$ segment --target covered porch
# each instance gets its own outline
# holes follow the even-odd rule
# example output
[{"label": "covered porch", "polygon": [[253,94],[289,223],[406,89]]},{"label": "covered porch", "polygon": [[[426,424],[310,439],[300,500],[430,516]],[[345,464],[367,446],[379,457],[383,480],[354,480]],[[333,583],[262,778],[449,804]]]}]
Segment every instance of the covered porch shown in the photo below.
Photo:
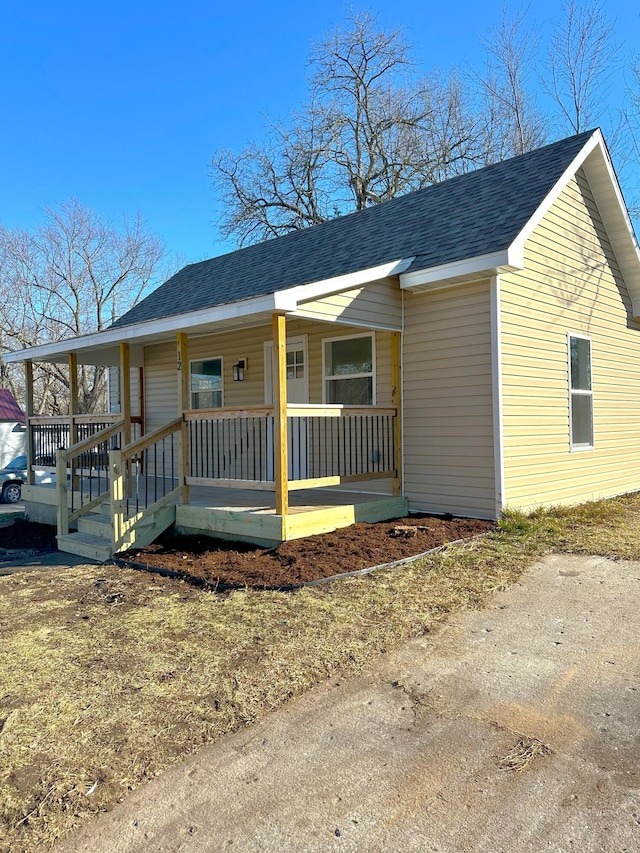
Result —
[{"label": "covered porch", "polygon": [[[252,327],[229,338],[229,323],[137,337],[136,341],[93,342],[66,352],[61,343],[56,353],[36,353],[25,361],[28,417],[28,483],[23,490],[29,518],[57,523],[59,548],[103,560],[130,546],[148,544],[173,523],[178,531],[193,532],[269,545],[346,526],[357,521],[377,521],[406,514],[408,501],[402,496],[401,362],[401,336],[398,319],[378,325],[359,325],[347,340],[371,337],[371,366],[338,365],[337,383],[329,374],[327,341],[346,339],[327,326],[322,339],[322,359],[302,349],[292,356],[291,341],[303,327],[299,318],[290,332],[288,312],[273,311],[266,326],[263,317],[252,316]],[[205,406],[221,400],[221,394],[202,393],[194,376],[194,361],[200,370],[204,335],[210,348],[226,357],[226,341],[258,340],[265,353],[263,365],[228,355],[220,385],[232,374],[234,398],[252,389],[240,373],[249,370],[265,401],[264,405]],[[118,367],[118,412],[95,416],[79,415],[73,382],[80,358],[85,363],[100,362]],[[67,418],[42,418],[33,415],[33,361],[54,358],[68,362],[72,404]],[[307,370],[313,358],[322,363],[322,376],[314,379],[322,392],[322,402],[298,402],[293,380]],[[175,395],[177,415],[157,426],[161,414],[147,383],[154,387]],[[371,398],[359,405],[326,401],[340,381],[352,395],[371,385]],[[154,375],[154,352],[166,352],[172,339],[175,356],[173,382],[168,373]],[[35,486],[34,472],[52,461],[55,452],[55,486]],[[384,369],[378,369],[378,382],[384,385],[384,394],[375,394],[376,354],[380,362],[383,344],[376,349],[375,333],[384,334]],[[362,379],[360,373],[372,376],[356,385],[350,378]],[[254,402],[256,389],[244,396]]]}]

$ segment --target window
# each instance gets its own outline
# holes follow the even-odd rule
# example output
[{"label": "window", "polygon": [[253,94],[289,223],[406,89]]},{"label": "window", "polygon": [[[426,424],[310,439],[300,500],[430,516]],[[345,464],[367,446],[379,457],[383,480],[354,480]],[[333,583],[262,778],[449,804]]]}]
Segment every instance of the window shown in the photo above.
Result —
[{"label": "window", "polygon": [[304,353],[304,349],[300,349],[292,350],[287,349],[286,356],[286,376],[287,380],[294,379],[305,379]]},{"label": "window", "polygon": [[573,335],[569,335],[570,397],[570,419],[571,449],[589,449],[593,447],[593,398],[591,368],[591,341],[587,338]]},{"label": "window", "polygon": [[190,362],[190,377],[191,405],[192,409],[220,408],[223,404],[222,392],[223,388],[222,373],[222,358],[214,358],[206,360]]},{"label": "window", "polygon": [[335,403],[347,405],[374,405],[374,382],[373,335],[369,334],[364,336],[324,340],[324,395],[326,403]]}]

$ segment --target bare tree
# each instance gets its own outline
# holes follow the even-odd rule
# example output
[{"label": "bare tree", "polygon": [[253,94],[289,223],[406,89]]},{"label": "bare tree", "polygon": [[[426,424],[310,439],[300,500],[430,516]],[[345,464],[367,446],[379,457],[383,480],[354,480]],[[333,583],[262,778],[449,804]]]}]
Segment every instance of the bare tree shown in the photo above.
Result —
[{"label": "bare tree", "polygon": [[329,216],[328,187],[324,186],[323,177],[327,163],[329,142],[321,111],[312,103],[302,116],[295,116],[292,126],[271,124],[268,130],[267,141],[262,147],[253,143],[238,155],[228,150],[222,150],[215,155],[212,162],[213,181],[220,189],[225,211],[222,229],[224,236],[236,235],[240,245],[252,243],[323,222]]},{"label": "bare tree", "polygon": [[640,160],[640,60],[636,57],[630,61],[626,82],[625,102],[616,131],[616,136],[620,141],[614,146],[621,166],[619,174],[625,178],[626,189],[625,196],[632,218],[640,218],[640,187],[636,165]]},{"label": "bare tree", "polygon": [[[289,120],[270,124],[265,144],[252,144],[240,152],[220,151],[212,159],[212,179],[223,200],[222,234],[244,245],[310,226],[354,210],[360,210],[402,194],[539,147],[558,132],[579,132],[594,121],[602,100],[615,53],[612,24],[607,18],[600,0],[583,0],[588,5],[578,6],[579,0],[564,0],[564,22],[555,28],[549,49],[546,80],[538,73],[540,47],[535,31],[527,22],[527,9],[510,17],[505,10],[499,23],[482,41],[485,51],[484,67],[461,74],[454,69],[417,76],[411,49],[399,31],[382,31],[371,14],[353,15],[312,50],[309,102]],[[609,117],[608,126],[628,130],[640,124],[639,75],[634,74],[628,109],[622,120]],[[610,134],[615,154],[621,155],[615,144],[633,151],[621,132]],[[546,90],[551,96],[542,111],[538,97]]]},{"label": "bare tree", "polygon": [[537,43],[531,31],[525,28],[526,9],[510,19],[504,10],[499,25],[492,28],[487,37],[481,40],[486,52],[486,68],[483,75],[475,74],[475,80],[480,83],[485,119],[484,134],[485,162],[489,163],[527,152],[543,144],[546,136],[544,117],[536,103],[534,92],[531,86]]},{"label": "bare tree", "polygon": [[589,128],[598,121],[606,86],[614,67],[618,48],[614,41],[614,23],[607,17],[603,4],[598,0],[579,7],[575,0],[565,0],[562,5],[564,19],[553,34],[547,60],[548,77],[543,80],[543,85],[559,108],[563,131],[578,133]]},{"label": "bare tree", "polygon": [[[54,209],[46,209],[46,224],[30,232],[0,227],[0,330],[2,351],[9,351],[102,330],[141,298],[163,273],[164,248],[159,239],[147,232],[140,216],[129,219],[125,217],[115,225],[74,199]],[[56,414],[67,411],[69,380],[65,366],[42,365],[37,372],[36,405],[41,412]],[[106,401],[105,368],[100,366],[82,366],[79,371],[79,405],[82,412],[104,410]],[[2,377],[18,398],[22,397],[22,376],[3,364]]]},{"label": "bare tree", "polygon": [[253,144],[238,154],[228,151],[217,152],[212,161],[212,177],[224,203],[225,212],[221,228],[224,237],[233,236],[243,245],[316,224],[352,210],[359,210],[469,168],[477,162],[478,152],[474,137],[477,120],[473,117],[458,78],[454,74],[445,79],[436,73],[429,79],[419,80],[414,72],[410,49],[399,31],[381,32],[371,14],[350,16],[346,29],[339,29],[313,48],[311,90],[308,105],[289,122],[270,125],[266,145]]}]

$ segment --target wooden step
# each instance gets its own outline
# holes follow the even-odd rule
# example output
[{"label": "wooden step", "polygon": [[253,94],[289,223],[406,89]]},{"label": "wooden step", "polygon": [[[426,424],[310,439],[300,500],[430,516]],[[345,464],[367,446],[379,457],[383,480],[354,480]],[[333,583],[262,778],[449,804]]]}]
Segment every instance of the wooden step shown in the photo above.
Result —
[{"label": "wooden step", "polygon": [[76,532],[57,536],[58,550],[101,562],[111,559],[113,553],[111,543],[102,537],[78,531]]},{"label": "wooden step", "polygon": [[98,513],[90,513],[86,515],[79,517],[77,521],[78,531],[84,533],[99,537],[110,543],[112,536],[112,525],[110,515]]},{"label": "wooden step", "polygon": [[[92,513],[78,519],[78,531],[57,537],[59,550],[103,562],[110,559],[114,552],[111,519],[99,513]],[[144,547],[150,544],[163,532],[175,522],[175,505],[169,505],[158,509],[148,517],[144,518],[128,532],[126,543],[121,546],[120,551],[133,547]]]},{"label": "wooden step", "polygon": [[122,547],[122,550],[132,547],[145,547],[155,541],[157,537],[175,522],[176,513],[176,509],[175,505],[170,505],[158,509],[150,516],[141,520],[128,534],[127,544]]}]

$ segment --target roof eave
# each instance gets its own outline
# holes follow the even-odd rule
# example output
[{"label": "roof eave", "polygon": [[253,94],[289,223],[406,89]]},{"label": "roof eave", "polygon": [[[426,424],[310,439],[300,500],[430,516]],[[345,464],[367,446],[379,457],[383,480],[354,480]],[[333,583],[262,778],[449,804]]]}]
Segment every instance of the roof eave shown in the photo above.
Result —
[{"label": "roof eave", "polygon": [[5,354],[4,358],[5,362],[12,363],[28,361],[51,361],[62,360],[68,353],[97,352],[115,347],[122,343],[137,344],[147,344],[165,340],[173,333],[184,331],[202,333],[213,324],[229,321],[243,320],[248,317],[265,313],[281,312],[285,313],[295,309],[295,300],[282,293],[271,293],[263,296],[196,311],[114,328],[57,342],[45,344]]},{"label": "roof eave", "polygon": [[[361,286],[392,276],[397,276],[411,264],[414,257],[393,260],[393,261],[333,278],[312,282],[272,293],[194,311],[117,327],[91,334],[29,348],[5,354],[4,362],[13,363],[28,361],[41,362],[64,361],[69,353],[84,354],[86,363],[118,364],[113,351],[122,343],[144,345],[168,339],[173,334],[185,330],[192,334],[203,334],[216,331],[213,327],[218,326],[222,331],[246,324],[248,320],[268,322],[272,313],[294,314],[299,301],[322,297]],[[102,361],[93,362],[88,359],[92,353],[95,359],[100,352]]]},{"label": "roof eave", "polygon": [[515,250],[509,249],[461,260],[420,270],[409,271],[400,275],[400,289],[416,292],[430,291],[491,277],[495,275],[523,268],[524,262],[523,255]]}]

